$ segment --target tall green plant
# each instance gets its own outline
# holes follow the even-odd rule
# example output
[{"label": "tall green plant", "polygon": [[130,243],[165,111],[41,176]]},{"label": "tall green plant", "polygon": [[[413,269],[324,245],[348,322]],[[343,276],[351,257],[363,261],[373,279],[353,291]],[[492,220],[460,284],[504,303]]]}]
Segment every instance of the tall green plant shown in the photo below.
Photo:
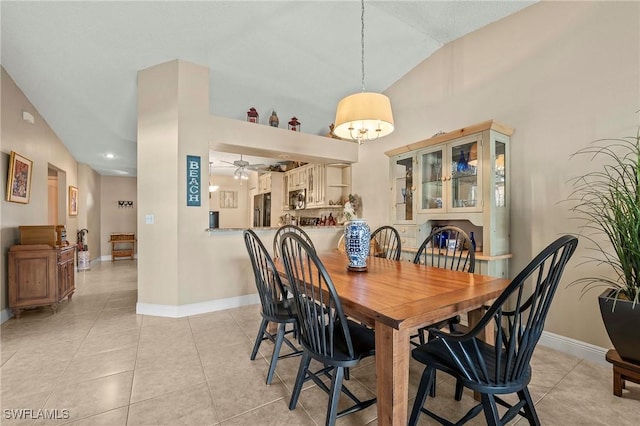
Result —
[{"label": "tall green plant", "polygon": [[[604,164],[600,169],[587,173],[572,180],[573,190],[569,198],[576,203],[572,210],[576,218],[581,220],[580,236],[589,240],[594,244],[589,248],[598,252],[600,256],[589,256],[586,262],[594,262],[599,265],[606,265],[614,271],[613,275],[580,278],[572,284],[583,284],[583,292],[596,287],[609,287],[614,289],[616,298],[625,298],[632,301],[634,307],[640,300],[640,127],[636,136],[617,139],[604,139],[596,141],[590,146],[574,153],[571,157],[588,155],[592,160],[602,159]],[[611,247],[601,244],[603,234],[610,243]]]}]

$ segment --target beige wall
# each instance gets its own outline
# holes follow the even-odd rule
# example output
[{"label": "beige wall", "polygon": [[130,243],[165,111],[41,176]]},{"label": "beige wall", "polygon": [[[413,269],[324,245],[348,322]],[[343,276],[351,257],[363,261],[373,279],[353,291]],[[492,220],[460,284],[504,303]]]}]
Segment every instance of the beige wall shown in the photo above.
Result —
[{"label": "beige wall", "polygon": [[[89,232],[85,236],[85,242],[88,246],[91,260],[95,260],[100,258],[102,251],[100,245],[101,238],[100,234],[101,228],[101,176],[86,164],[79,164],[78,169],[79,207],[79,212],[78,229],[87,229]],[[70,242],[77,242],[77,235],[69,235]]]},{"label": "beige wall", "polygon": [[[200,304],[222,299],[254,294],[255,290],[241,232],[207,234],[209,204],[206,198],[200,207],[186,207],[186,155],[200,155],[204,168],[202,184],[207,184],[206,168],[209,150],[266,154],[279,151],[291,152],[302,158],[349,162],[357,160],[357,145],[351,143],[234,120],[209,115],[209,78],[207,68],[182,61],[172,61],[140,71],[138,75],[138,250],[138,307],[150,305],[158,308]],[[337,243],[338,230],[334,230],[328,237],[332,244]],[[152,225],[145,223],[145,216],[153,214],[156,222]],[[207,188],[203,187],[205,198]]]},{"label": "beige wall", "polygon": [[[220,186],[218,191],[209,194],[209,202],[210,210],[219,211],[219,224],[220,228],[247,228],[251,226],[252,218],[249,213],[250,209],[249,196],[249,181],[236,180],[232,176],[214,175],[210,179],[212,184]],[[220,191],[238,191],[238,208],[220,208]]]},{"label": "beige wall", "polygon": [[[121,232],[126,233],[135,233],[137,236],[137,179],[132,177],[102,176],[101,181],[101,188],[100,195],[101,207],[100,211],[101,233],[99,236],[100,248],[103,258],[110,258],[111,248],[109,241],[111,233]],[[118,207],[118,201],[134,201],[133,208],[122,208]],[[93,251],[90,257],[95,258]]]},{"label": "beige wall", "polygon": [[[2,194],[0,250],[2,254],[0,309],[7,308],[7,248],[19,241],[18,225],[38,225],[47,224],[48,218],[47,200],[48,196],[48,168],[50,164],[65,173],[59,173],[60,184],[64,191],[64,214],[59,215],[58,222],[67,226],[67,234],[71,243],[75,243],[75,236],[78,226],[79,218],[87,213],[80,209],[78,217],[69,217],[66,210],[67,189],[69,185],[78,186],[78,164],[63,144],[5,70],[1,67],[1,153],[0,170]],[[9,156],[12,150],[33,161],[30,203],[20,204],[5,201]],[[34,124],[24,121],[22,115],[23,111],[29,112],[36,119]]]},{"label": "beige wall", "polygon": [[[567,180],[583,171],[587,164],[569,160],[569,155],[595,139],[634,135],[638,124],[640,99],[640,2],[541,2],[447,45],[395,83],[386,93],[391,98],[397,130],[383,140],[364,145],[360,151],[360,162],[353,167],[353,191],[363,196],[364,215],[375,225],[387,222],[390,216],[387,199],[377,196],[379,188],[388,186],[386,174],[373,172],[388,167],[388,160],[383,151],[429,137],[439,131],[448,131],[493,118],[515,129],[511,149],[511,247],[514,257],[511,263],[511,275],[515,274],[545,245],[562,234],[577,232],[576,224],[569,220],[568,206],[559,202],[567,198],[569,191]],[[599,314],[596,291],[580,299],[580,289],[565,286],[573,279],[593,273],[592,269],[579,264],[586,254],[582,241],[564,276],[547,321],[547,331],[603,347],[611,347]]]}]

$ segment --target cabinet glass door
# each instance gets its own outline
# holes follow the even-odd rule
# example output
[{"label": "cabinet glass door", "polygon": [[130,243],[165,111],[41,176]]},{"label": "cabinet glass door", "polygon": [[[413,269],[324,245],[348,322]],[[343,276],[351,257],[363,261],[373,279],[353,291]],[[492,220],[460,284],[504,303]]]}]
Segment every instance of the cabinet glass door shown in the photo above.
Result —
[{"label": "cabinet glass door", "polygon": [[505,172],[506,162],[506,143],[496,141],[495,146],[495,197],[496,207],[506,207],[506,194],[505,190],[506,184],[506,176]]},{"label": "cabinet glass door", "polygon": [[477,210],[474,208],[479,207],[479,193],[478,189],[479,181],[479,171],[481,168],[478,141],[470,141],[461,144],[451,145],[449,153],[450,157],[451,168],[450,172],[451,180],[449,204],[450,209],[468,209]]},{"label": "cabinet glass door", "polygon": [[443,201],[443,150],[438,150],[421,154],[421,210],[436,210],[444,208]]},{"label": "cabinet glass door", "polygon": [[404,158],[396,159],[393,169],[394,177],[394,196],[396,220],[401,221],[410,221],[414,219],[413,214],[413,195],[412,191],[413,185],[413,156]]}]

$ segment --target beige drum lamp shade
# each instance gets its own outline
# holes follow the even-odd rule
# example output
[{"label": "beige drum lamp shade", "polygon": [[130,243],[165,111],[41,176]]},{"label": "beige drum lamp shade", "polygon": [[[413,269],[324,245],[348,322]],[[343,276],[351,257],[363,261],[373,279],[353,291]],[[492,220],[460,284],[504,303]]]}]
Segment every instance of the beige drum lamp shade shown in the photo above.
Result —
[{"label": "beige drum lamp shade", "polygon": [[347,96],[340,101],[337,107],[335,126],[333,131],[335,135],[341,138],[356,140],[361,143],[365,140],[374,140],[392,133],[394,129],[394,123],[390,101],[388,97],[379,93],[367,92],[363,92]]}]

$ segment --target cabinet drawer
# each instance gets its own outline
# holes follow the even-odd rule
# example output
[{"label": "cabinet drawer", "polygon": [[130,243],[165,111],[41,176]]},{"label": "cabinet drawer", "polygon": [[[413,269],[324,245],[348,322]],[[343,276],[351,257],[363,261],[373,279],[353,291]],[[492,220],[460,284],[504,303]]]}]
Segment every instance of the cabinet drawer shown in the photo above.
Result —
[{"label": "cabinet drawer", "polygon": [[406,238],[404,237],[412,238],[416,238],[417,231],[417,227],[416,225],[394,224],[394,228],[399,232],[401,238]]},{"label": "cabinet drawer", "polygon": [[58,263],[64,263],[70,260],[74,259],[75,250],[60,250],[58,253]]},{"label": "cabinet drawer", "polygon": [[403,236],[401,233],[400,239],[402,248],[416,248],[417,241],[416,238]]}]

